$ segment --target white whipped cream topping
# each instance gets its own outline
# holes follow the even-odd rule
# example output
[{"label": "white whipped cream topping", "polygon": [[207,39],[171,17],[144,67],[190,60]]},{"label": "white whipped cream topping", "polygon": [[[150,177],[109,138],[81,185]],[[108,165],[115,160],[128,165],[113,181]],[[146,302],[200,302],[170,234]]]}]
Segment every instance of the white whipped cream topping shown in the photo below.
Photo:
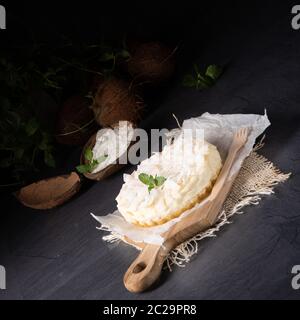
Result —
[{"label": "white whipped cream topping", "polygon": [[[183,139],[183,135],[181,135],[170,145],[166,145],[161,152],[153,155],[149,158],[141,162],[137,169],[130,175],[124,174],[124,183],[117,198],[116,198],[118,209],[127,221],[132,223],[153,224],[153,222],[158,222],[166,217],[179,211],[183,211],[189,205],[208,187],[218,174],[222,165],[219,153],[215,146],[206,142],[202,139],[192,137]],[[138,177],[140,173],[144,173],[154,176],[156,175],[165,177],[166,179],[162,186],[153,189],[149,192],[147,186],[140,181]]]},{"label": "white whipped cream topping", "polygon": [[96,142],[92,150],[93,154],[93,159],[100,159],[104,156],[107,156],[103,162],[99,163],[95,169],[91,172],[94,173],[99,172],[111,164],[116,163],[116,160],[120,158],[127,150],[133,138],[134,134],[134,129],[131,123],[126,121],[121,121],[118,126],[113,129],[109,128],[98,130],[96,137]]}]

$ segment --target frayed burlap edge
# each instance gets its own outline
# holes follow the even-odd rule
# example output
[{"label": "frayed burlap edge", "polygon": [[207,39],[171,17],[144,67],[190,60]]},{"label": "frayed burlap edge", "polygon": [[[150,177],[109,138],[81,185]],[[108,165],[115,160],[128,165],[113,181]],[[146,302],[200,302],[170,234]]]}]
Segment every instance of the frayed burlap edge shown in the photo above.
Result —
[{"label": "frayed burlap edge", "polygon": [[[268,195],[274,193],[273,189],[278,183],[286,181],[290,177],[291,173],[285,174],[280,171],[273,163],[263,156],[258,154],[257,150],[263,146],[262,140],[255,147],[249,156],[245,160],[239,173],[234,183],[230,194],[226,200],[219,218],[215,226],[205,231],[200,233],[176,247],[169,255],[166,260],[166,266],[171,272],[173,264],[183,268],[199,250],[199,242],[205,238],[216,237],[217,232],[224,226],[231,223],[232,217],[236,214],[243,214],[242,208],[249,205],[258,205],[263,195]],[[103,237],[103,240],[112,243],[119,241],[127,242],[117,234],[111,233]],[[106,231],[110,231],[104,226],[97,228]],[[140,250],[137,246],[136,248]]]}]

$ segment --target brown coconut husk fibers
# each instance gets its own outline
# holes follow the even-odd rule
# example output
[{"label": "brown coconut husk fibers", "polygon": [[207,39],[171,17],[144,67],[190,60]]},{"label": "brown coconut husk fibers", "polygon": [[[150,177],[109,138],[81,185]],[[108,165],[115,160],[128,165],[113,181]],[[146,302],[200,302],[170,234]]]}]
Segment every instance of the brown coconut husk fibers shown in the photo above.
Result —
[{"label": "brown coconut husk fibers", "polygon": [[128,121],[135,125],[136,125],[140,119],[140,115],[143,108],[143,102],[142,98],[137,95],[132,86],[125,81],[114,78],[107,80],[98,88],[94,101],[92,108],[94,112],[96,121],[103,127],[112,127],[119,123],[119,121]]},{"label": "brown coconut husk fibers", "polygon": [[96,130],[96,125],[94,121],[93,113],[89,106],[88,101],[85,97],[79,95],[75,95],[66,100],[61,109],[59,113],[57,125],[57,133],[56,137],[58,142],[62,144],[71,145],[83,145],[88,139]]},{"label": "brown coconut husk fibers", "polygon": [[128,61],[128,72],[134,77],[139,79],[139,80],[151,83],[160,83],[165,81],[170,78],[173,73],[175,68],[174,55],[176,49],[172,50],[164,45],[158,42],[150,42],[141,45],[133,52],[131,57]]}]

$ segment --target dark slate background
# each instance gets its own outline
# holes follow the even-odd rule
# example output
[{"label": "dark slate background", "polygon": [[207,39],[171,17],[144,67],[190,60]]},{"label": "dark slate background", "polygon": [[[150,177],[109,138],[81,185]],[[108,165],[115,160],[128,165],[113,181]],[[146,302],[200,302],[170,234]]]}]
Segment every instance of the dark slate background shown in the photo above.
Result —
[{"label": "dark slate background", "polygon": [[[169,89],[147,106],[152,111],[142,124],[143,128],[172,128],[176,126],[171,114],[175,113],[180,120],[194,116],[198,116],[207,111],[214,113],[263,113],[266,107],[272,126],[267,129],[266,146],[260,151],[285,172],[293,172],[292,177],[285,183],[278,186],[273,195],[265,197],[259,205],[246,208],[244,215],[234,217],[232,224],[224,228],[215,239],[206,240],[201,243],[198,255],[183,269],[175,267],[172,273],[164,272],[159,286],[148,292],[138,295],[127,292],[122,283],[124,273],[137,254],[137,250],[125,245],[108,245],[101,240],[102,233],[96,230],[97,223],[88,215],[91,211],[101,216],[116,209],[115,199],[122,183],[122,172],[131,171],[129,167],[102,182],[92,184],[83,189],[81,194],[60,208],[46,212],[41,212],[22,207],[11,195],[1,195],[0,264],[5,266],[7,271],[7,290],[0,292],[0,299],[300,299],[300,291],[291,289],[292,266],[300,263],[300,148],[300,31],[293,31],[290,25],[292,1],[264,1],[247,3],[243,1],[199,2],[191,4],[187,3],[178,5],[145,3],[127,7],[102,7],[101,3],[86,2],[84,7],[65,5],[58,7],[48,4],[7,4],[7,10],[11,8],[9,23],[25,23],[37,31],[37,36],[55,42],[55,38],[62,30],[79,38],[93,37],[99,27],[107,31],[112,38],[117,35],[121,26],[129,32],[180,44],[177,74]],[[203,65],[214,63],[227,65],[225,73],[213,88],[202,92],[181,87],[181,77],[189,68],[194,60]],[[19,28],[11,27],[3,37],[9,42],[28,41]],[[74,150],[63,160],[66,171],[77,163],[80,150]]]}]

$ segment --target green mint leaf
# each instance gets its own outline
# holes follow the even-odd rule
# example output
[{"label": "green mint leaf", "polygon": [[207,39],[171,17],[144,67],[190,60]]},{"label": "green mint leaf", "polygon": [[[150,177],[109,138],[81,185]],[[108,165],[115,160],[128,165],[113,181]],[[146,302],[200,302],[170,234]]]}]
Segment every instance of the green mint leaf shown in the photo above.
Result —
[{"label": "green mint leaf", "polygon": [[90,162],[92,161],[93,157],[93,152],[91,148],[87,148],[85,151],[84,155],[86,160]]},{"label": "green mint leaf", "polygon": [[155,177],[151,175],[149,177],[150,184],[155,186]]},{"label": "green mint leaf", "polygon": [[90,165],[78,165],[76,168],[76,169],[78,172],[83,174],[86,173],[90,172]]},{"label": "green mint leaf", "polygon": [[207,67],[205,75],[209,77],[215,81],[221,76],[223,70],[222,67],[221,67],[217,65],[213,64],[214,65],[210,65]]},{"label": "green mint leaf", "polygon": [[148,186],[148,191],[150,192],[153,188],[161,186],[166,180],[166,178],[164,177],[155,175],[155,178],[154,176],[143,173],[140,173],[138,177],[141,182]]},{"label": "green mint leaf", "polygon": [[189,74],[188,74],[184,76],[183,83],[182,81],[183,86],[188,87],[196,87],[197,83],[197,81],[194,77],[193,75]]},{"label": "green mint leaf", "polygon": [[182,84],[187,87],[193,87],[197,89],[197,90],[201,89],[205,89],[210,87],[213,86],[222,73],[222,67],[218,66],[214,64],[208,66],[204,75],[200,73],[199,69],[196,63],[193,65],[194,69],[194,75],[188,74],[184,77],[183,82]]},{"label": "green mint leaf", "polygon": [[155,179],[155,185],[158,187],[162,185],[166,180],[166,178],[162,176],[157,176],[156,174]]},{"label": "green mint leaf", "polygon": [[39,125],[36,119],[35,118],[31,118],[27,123],[25,127],[26,134],[30,137],[30,136],[34,135],[37,130],[39,126]]},{"label": "green mint leaf", "polygon": [[148,174],[142,173],[138,175],[138,177],[141,182],[147,185],[151,184],[150,183],[150,176]]},{"label": "green mint leaf", "polygon": [[148,187],[148,191],[150,194],[151,190],[156,186],[153,185],[149,185]]},{"label": "green mint leaf", "polygon": [[90,169],[89,171],[91,172],[101,163],[108,157],[108,155],[105,155],[101,156],[101,157],[97,159],[93,159],[90,163]]},{"label": "green mint leaf", "polygon": [[85,154],[85,158],[88,162],[87,164],[79,165],[76,167],[77,171],[83,174],[86,173],[92,173],[93,170],[102,162],[108,157],[108,155],[104,155],[102,156],[98,159],[92,159],[93,155],[92,153],[91,155],[92,150],[88,148],[87,149]]},{"label": "green mint leaf", "polygon": [[198,77],[198,84],[197,82],[198,86],[197,88],[199,89],[203,89],[211,87],[214,83],[214,82],[211,78],[207,76],[203,76],[199,74]]},{"label": "green mint leaf", "polygon": [[96,168],[99,163],[98,160],[92,160],[89,164],[89,171],[90,173]]},{"label": "green mint leaf", "polygon": [[210,87],[214,85],[215,84],[215,80],[214,80],[208,76],[205,75],[204,77],[207,85]]}]

